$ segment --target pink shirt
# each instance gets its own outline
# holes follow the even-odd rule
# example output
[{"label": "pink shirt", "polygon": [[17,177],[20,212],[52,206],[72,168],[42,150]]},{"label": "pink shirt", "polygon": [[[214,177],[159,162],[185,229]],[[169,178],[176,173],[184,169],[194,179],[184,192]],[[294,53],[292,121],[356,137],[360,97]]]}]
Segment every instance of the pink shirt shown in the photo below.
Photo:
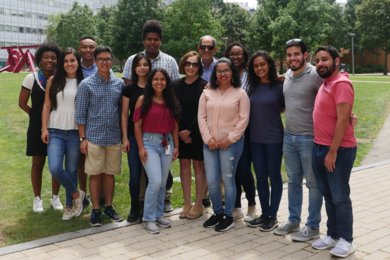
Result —
[{"label": "pink shirt", "polygon": [[[329,78],[325,79],[318,92],[315,102],[313,115],[314,127],[314,142],[321,145],[330,146],[332,142],[337,121],[337,105],[343,102],[351,105],[351,112],[354,101],[354,90],[347,73],[345,72]],[[346,132],[340,145],[340,147],[353,147],[357,146],[354,130],[351,123],[349,123]]]},{"label": "pink shirt", "polygon": [[[170,111],[168,107],[165,103],[161,104],[152,101],[152,104],[147,114],[143,119],[142,131],[145,132],[160,133],[164,133],[162,134],[173,132],[175,128],[175,118],[171,116]],[[141,113],[142,105],[134,111],[133,122],[135,122],[141,118]]]},{"label": "pink shirt", "polygon": [[219,88],[211,90],[205,89],[199,100],[198,121],[199,127],[204,143],[207,144],[211,138],[214,138],[217,143],[227,137],[229,138],[230,142],[235,142],[239,140],[243,134],[248,124],[250,109],[250,101],[245,91],[241,88],[237,88],[229,87],[222,96]]}]

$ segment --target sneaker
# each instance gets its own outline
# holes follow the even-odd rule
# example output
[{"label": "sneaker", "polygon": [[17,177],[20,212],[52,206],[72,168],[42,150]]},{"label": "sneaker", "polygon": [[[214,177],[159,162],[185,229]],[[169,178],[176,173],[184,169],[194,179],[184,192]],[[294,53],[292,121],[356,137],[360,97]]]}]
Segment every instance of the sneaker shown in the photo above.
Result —
[{"label": "sneaker", "polygon": [[164,207],[163,212],[169,212],[173,211],[174,208],[173,207],[170,200],[165,200],[164,203]]},{"label": "sneaker", "polygon": [[143,222],[148,232],[152,234],[158,234],[159,232],[159,230],[156,224],[156,221],[145,221]]},{"label": "sneaker", "polygon": [[109,217],[112,221],[119,222],[123,220],[123,219],[115,210],[113,206],[108,206],[108,208],[107,206],[103,212],[105,215]]},{"label": "sneaker", "polygon": [[98,202],[99,206],[100,206],[104,208],[106,207],[106,202],[105,195],[101,196],[99,199],[99,204]]},{"label": "sneaker", "polygon": [[50,198],[50,203],[51,207],[55,210],[63,210],[63,205],[62,205],[58,196],[59,195],[53,195],[51,199]]},{"label": "sneaker", "polygon": [[203,226],[206,228],[212,228],[218,225],[223,216],[223,214],[214,213],[210,218],[203,223]]},{"label": "sneaker", "polygon": [[43,202],[40,198],[38,195],[37,198],[36,196],[33,202],[33,211],[36,212],[40,212],[44,211],[43,206]]},{"label": "sneaker", "polygon": [[228,217],[230,216],[223,215],[223,216],[218,224],[215,228],[215,231],[222,232],[228,231],[230,229],[235,226],[235,224],[233,220],[233,217]]},{"label": "sneaker", "polygon": [[74,213],[75,217],[76,217],[80,216],[83,210],[83,203],[85,195],[84,191],[80,190],[79,191],[79,198],[78,198],[74,200],[73,201]]},{"label": "sneaker", "polygon": [[305,225],[300,231],[291,237],[292,240],[297,241],[303,242],[308,241],[315,238],[319,238],[320,237],[320,233],[319,230],[315,230]]},{"label": "sneaker", "polygon": [[244,217],[244,214],[241,208],[234,208],[233,211],[232,216],[233,214],[233,218],[234,220],[239,219]]},{"label": "sneaker", "polygon": [[83,201],[83,208],[85,208],[89,206],[91,204],[90,199],[90,195],[88,194],[86,194]]},{"label": "sneaker", "polygon": [[244,219],[245,222],[249,222],[254,220],[256,217],[256,205],[252,205],[254,206],[249,206],[248,209],[247,213]]},{"label": "sneaker", "polygon": [[102,224],[101,211],[98,209],[94,209],[91,214],[90,223],[93,226],[101,226]]},{"label": "sneaker", "polygon": [[74,217],[74,214],[72,209],[66,209],[63,215],[62,220],[69,220]]},{"label": "sneaker", "polygon": [[335,248],[330,251],[330,254],[339,257],[346,257],[351,254],[355,252],[355,248],[352,242],[350,243],[344,239],[342,238],[340,238]]},{"label": "sneaker", "polygon": [[299,231],[300,227],[300,225],[292,222],[288,220],[284,222],[272,232],[276,235],[287,235],[288,233],[295,232]]},{"label": "sneaker", "polygon": [[171,223],[167,220],[162,217],[157,217],[156,222],[156,224],[162,227],[166,228],[171,227]]},{"label": "sneaker", "polygon": [[202,199],[202,203],[205,208],[210,206],[211,205],[211,201],[209,195],[208,195],[206,199]]},{"label": "sneaker", "polygon": [[318,240],[313,243],[312,242],[312,247],[316,249],[322,250],[323,249],[332,248],[336,246],[338,242],[339,241],[332,238],[330,236],[326,236]]},{"label": "sneaker", "polygon": [[256,218],[248,223],[248,226],[251,227],[259,227],[265,222],[266,218],[266,216],[262,214],[260,217]]},{"label": "sneaker", "polygon": [[260,230],[266,232],[272,231],[273,230],[278,226],[278,222],[276,217],[274,217],[268,216],[265,221],[260,227]]}]

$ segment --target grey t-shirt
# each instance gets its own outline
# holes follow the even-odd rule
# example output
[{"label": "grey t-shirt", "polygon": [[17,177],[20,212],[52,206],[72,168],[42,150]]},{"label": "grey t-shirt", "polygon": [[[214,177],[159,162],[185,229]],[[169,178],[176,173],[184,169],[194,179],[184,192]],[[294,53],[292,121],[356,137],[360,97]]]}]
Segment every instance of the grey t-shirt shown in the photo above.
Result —
[{"label": "grey t-shirt", "polygon": [[318,90],[322,84],[323,80],[316,71],[315,65],[307,64],[306,68],[295,78],[292,70],[287,71],[283,87],[283,91],[285,102],[285,122],[286,124],[285,131],[294,135],[309,135],[314,136],[313,125],[313,113],[315,100]]}]

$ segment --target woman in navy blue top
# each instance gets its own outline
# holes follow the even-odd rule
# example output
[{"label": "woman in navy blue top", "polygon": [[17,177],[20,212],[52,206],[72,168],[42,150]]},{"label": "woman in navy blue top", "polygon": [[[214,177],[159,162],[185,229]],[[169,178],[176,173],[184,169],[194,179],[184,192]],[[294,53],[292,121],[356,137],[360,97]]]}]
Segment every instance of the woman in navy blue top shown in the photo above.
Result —
[{"label": "woman in navy blue top", "polygon": [[[279,82],[277,78],[277,71],[274,59],[265,51],[256,51],[250,59],[248,69],[248,78],[250,101],[251,106],[250,113],[249,127],[250,137],[250,148],[257,181],[257,186],[259,198],[262,210],[262,215],[248,224],[252,227],[259,227],[263,231],[270,231],[278,226],[277,213],[281,199],[283,186],[281,175],[281,167],[283,152],[283,138],[284,132],[281,118],[281,114],[284,110],[283,83]],[[269,190],[268,179],[270,179],[271,185],[271,195]]]}]

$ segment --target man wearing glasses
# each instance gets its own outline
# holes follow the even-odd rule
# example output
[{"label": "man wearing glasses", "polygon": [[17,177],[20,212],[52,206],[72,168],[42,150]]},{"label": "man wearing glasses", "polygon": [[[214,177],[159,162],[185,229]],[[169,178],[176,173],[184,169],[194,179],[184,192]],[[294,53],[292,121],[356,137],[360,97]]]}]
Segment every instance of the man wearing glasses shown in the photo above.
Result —
[{"label": "man wearing glasses", "polygon": [[121,95],[124,85],[123,81],[114,76],[111,70],[113,54],[110,48],[105,46],[101,46],[95,49],[94,56],[97,67],[97,72],[93,75],[84,80],[79,84],[76,102],[76,123],[78,127],[80,138],[80,148],[82,153],[86,155],[85,168],[85,172],[90,175],[89,186],[93,209],[91,216],[90,222],[92,226],[102,226],[101,213],[99,207],[99,202],[100,184],[103,178],[104,188],[104,192],[106,199],[106,205],[103,213],[113,221],[123,221],[122,217],[116,212],[112,205],[115,183],[115,175],[121,174],[121,158],[122,154],[121,143],[120,117],[121,115]]},{"label": "man wearing glasses", "polygon": [[201,62],[202,62],[203,69],[203,73],[202,78],[208,82],[210,81],[211,74],[217,60],[213,56],[217,50],[215,38],[209,35],[207,35],[200,38],[199,43],[198,49],[200,53],[202,56]]}]

